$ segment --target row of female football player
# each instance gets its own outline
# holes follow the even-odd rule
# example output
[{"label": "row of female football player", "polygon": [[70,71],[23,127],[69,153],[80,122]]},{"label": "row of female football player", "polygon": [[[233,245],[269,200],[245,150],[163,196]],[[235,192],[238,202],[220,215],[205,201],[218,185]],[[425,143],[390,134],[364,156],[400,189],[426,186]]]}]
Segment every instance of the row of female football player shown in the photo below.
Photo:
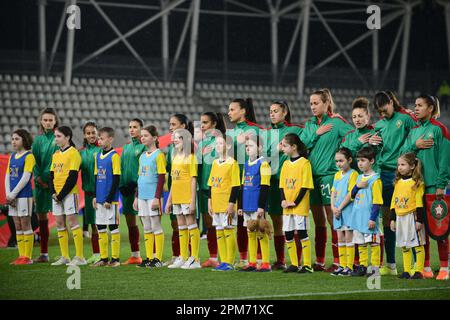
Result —
[{"label": "row of female football player", "polygon": [[[439,101],[429,94],[417,96],[414,111],[404,109],[391,91],[377,92],[372,103],[381,117],[374,127],[370,125],[369,101],[362,97],[354,100],[352,113],[353,127],[335,111],[331,92],[324,88],[309,95],[312,117],[303,125],[292,125],[289,107],[285,101],[274,101],[270,107],[271,128],[264,129],[256,123],[251,99],[235,99],[230,102],[228,116],[235,130],[227,134],[222,115],[211,112],[201,114],[201,132],[195,136],[191,121],[184,114],[175,114],[170,118],[169,127],[173,139],[166,156],[158,149],[158,131],[153,125],[145,127],[140,119],[129,121],[130,143],[125,145],[120,157],[113,148],[114,132],[112,128],[97,129],[95,122],[87,122],[83,129],[85,140],[84,147],[78,152],[73,145],[71,128],[59,125],[56,113],[51,109],[43,110],[40,119],[42,132],[31,145],[31,138],[25,130],[16,130],[12,137],[14,153],[10,159],[10,173],[7,180],[7,194],[11,215],[15,216],[20,253],[14,264],[30,264],[31,260],[29,215],[31,194],[30,177],[33,170],[35,182],[34,197],[40,224],[41,254],[34,262],[48,262],[48,212],[52,211],[56,218],[62,257],[53,265],[90,263],[94,266],[118,266],[120,247],[118,204],[120,195],[129,233],[132,257],[122,263],[154,268],[163,266],[164,233],[161,224],[161,212],[170,213],[172,230],[172,259],[166,263],[169,268],[192,269],[211,266],[214,270],[268,271],[281,269],[287,272],[329,271],[334,275],[365,275],[368,267],[368,247],[372,247],[371,274],[396,275],[395,246],[402,247],[405,271],[401,278],[430,278],[434,276],[430,266],[429,240],[424,230],[424,194],[435,194],[437,198],[443,198],[449,180],[448,163],[449,134],[445,126],[436,120],[439,116]],[[77,219],[76,174],[81,168],[85,203],[84,214],[85,224],[92,226],[92,258],[84,259],[81,227]],[[206,225],[209,258],[201,264],[199,257],[200,233],[196,214],[201,214]],[[440,268],[437,279],[448,279],[448,239],[438,242]],[[330,267],[324,266],[327,240],[327,221],[331,228],[333,261]],[[137,216],[142,219],[147,259],[140,258]],[[315,224],[315,262],[311,263],[311,243],[308,235],[310,210]],[[276,261],[270,266],[269,239],[272,233],[266,221],[266,212],[272,219]],[[65,215],[74,237],[76,256],[70,261],[68,249],[68,235]],[[160,204],[167,175],[169,195],[164,208]],[[275,167],[262,154],[279,156]],[[108,225],[111,233],[112,259],[108,254]],[[412,248],[415,253],[416,267],[411,271]],[[290,257],[289,268],[285,262],[285,243]],[[240,260],[235,263],[236,237]],[[244,161],[236,161],[236,156],[245,153]],[[266,141],[260,138],[262,130],[266,130]],[[378,226],[380,217],[383,223],[383,233]]]}]

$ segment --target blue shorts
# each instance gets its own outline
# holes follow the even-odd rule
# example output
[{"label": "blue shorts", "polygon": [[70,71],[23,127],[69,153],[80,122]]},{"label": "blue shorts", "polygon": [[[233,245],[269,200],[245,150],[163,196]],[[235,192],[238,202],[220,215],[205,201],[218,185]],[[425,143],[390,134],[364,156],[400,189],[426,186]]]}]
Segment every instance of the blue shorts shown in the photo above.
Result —
[{"label": "blue shorts", "polygon": [[390,207],[394,189],[395,172],[381,171],[380,176],[382,183],[382,188],[383,206]]}]

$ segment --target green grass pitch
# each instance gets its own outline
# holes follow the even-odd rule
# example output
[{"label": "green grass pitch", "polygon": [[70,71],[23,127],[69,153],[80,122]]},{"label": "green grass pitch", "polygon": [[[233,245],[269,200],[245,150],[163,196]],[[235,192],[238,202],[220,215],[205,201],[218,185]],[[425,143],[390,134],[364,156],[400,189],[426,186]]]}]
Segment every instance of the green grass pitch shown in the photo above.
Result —
[{"label": "green grass pitch", "polygon": [[[81,267],[81,289],[68,290],[66,283],[70,274],[66,273],[68,267],[53,267],[48,264],[39,264],[27,266],[10,266],[9,262],[17,256],[17,250],[0,249],[0,299],[123,299],[253,299],[426,299],[438,300],[450,298],[450,281],[422,280],[401,280],[391,276],[382,277],[379,290],[368,290],[366,278],[350,278],[332,277],[329,273],[318,272],[311,274],[284,274],[278,271],[269,273],[213,272],[209,269],[191,270],[171,270],[164,268],[154,270],[137,268],[136,266],[121,266],[117,268],[99,268]],[[122,235],[121,256],[122,260],[128,259],[130,251],[125,223],[122,219],[121,231]],[[168,259],[171,255],[170,238],[171,230],[168,216],[163,216],[163,223],[166,233],[164,258]],[[52,261],[60,253],[54,228],[53,228],[49,245],[49,253]],[[436,242],[432,241],[431,245],[432,255],[432,269],[436,270],[438,266]],[[201,240],[201,257],[204,261],[208,256],[206,240]],[[91,251],[90,240],[85,239],[85,255],[89,258]],[[401,250],[397,250],[398,271],[402,270]],[[331,250],[328,245],[327,258],[327,266],[331,260]],[[74,254],[72,239],[70,237],[70,253]],[[34,256],[38,254],[39,248],[35,245]],[[273,244],[271,244],[271,255],[274,260]],[[141,245],[141,254],[145,249]],[[141,243],[143,239],[141,227]],[[311,239],[315,238],[311,232]]]}]

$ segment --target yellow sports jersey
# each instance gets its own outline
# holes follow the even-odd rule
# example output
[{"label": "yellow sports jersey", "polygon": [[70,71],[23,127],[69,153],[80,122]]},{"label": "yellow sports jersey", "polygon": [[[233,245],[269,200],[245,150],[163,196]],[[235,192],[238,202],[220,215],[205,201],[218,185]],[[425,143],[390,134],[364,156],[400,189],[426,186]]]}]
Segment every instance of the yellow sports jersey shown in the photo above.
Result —
[{"label": "yellow sports jersey", "polygon": [[421,183],[418,188],[414,190],[415,181],[411,178],[409,179],[401,179],[396,182],[394,186],[394,190],[391,203],[391,209],[395,209],[396,215],[405,215],[416,210],[419,207],[423,207],[423,197],[425,190],[424,183]]},{"label": "yellow sports jersey", "polygon": [[197,167],[197,163],[195,155],[191,154],[187,157],[183,155],[175,155],[172,160],[171,169],[172,187],[171,185],[172,197],[172,204],[190,204],[192,195],[191,184],[191,177],[197,177],[198,171]]},{"label": "yellow sports jersey", "polygon": [[[307,159],[302,157],[292,162],[290,159],[284,162],[281,170],[279,187],[283,189],[286,201],[290,202],[294,202],[298,196],[301,188],[314,189],[311,164]],[[310,207],[310,191],[308,190],[299,205],[294,207],[283,209],[283,214],[289,215],[293,214],[295,215],[308,216]]]},{"label": "yellow sports jersey", "polygon": [[[54,178],[53,182],[56,193],[60,193],[69,175],[69,172],[73,170],[79,171],[81,163],[81,157],[79,153],[75,148],[71,146],[63,152],[60,150],[56,151],[52,156],[51,171],[54,172]],[[78,194],[78,188],[76,184],[72,190],[71,190],[70,194]]]},{"label": "yellow sports jersey", "polygon": [[[357,171],[353,171],[350,175],[349,181],[348,188],[347,192],[351,192],[356,184],[357,179],[358,177],[358,173]],[[334,181],[338,181],[342,179],[343,175],[342,171],[337,171],[334,177]],[[334,185],[331,190],[333,192],[335,192],[336,191],[334,187]]]},{"label": "yellow sports jersey", "polygon": [[227,210],[231,193],[232,187],[240,186],[240,179],[239,166],[236,160],[230,157],[223,162],[220,162],[219,159],[214,160],[207,185],[211,187],[211,197],[212,209],[214,213],[225,213]]},{"label": "yellow sports jersey", "polygon": [[[261,183],[259,184],[270,186],[271,175],[271,168],[268,162],[266,161],[262,161],[260,168]],[[243,168],[241,185],[242,184],[244,184],[245,176],[245,165]],[[252,166],[252,165],[256,164],[259,159],[258,159],[253,162],[248,162],[248,166]]]}]

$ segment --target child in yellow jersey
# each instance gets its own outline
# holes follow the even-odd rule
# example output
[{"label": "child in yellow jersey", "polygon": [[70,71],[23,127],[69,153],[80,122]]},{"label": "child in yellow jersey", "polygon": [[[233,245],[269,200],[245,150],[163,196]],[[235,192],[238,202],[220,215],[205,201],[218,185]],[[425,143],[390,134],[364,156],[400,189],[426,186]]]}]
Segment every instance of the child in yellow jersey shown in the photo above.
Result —
[{"label": "child in yellow jersey", "polygon": [[[398,159],[396,178],[394,184],[394,191],[391,203],[391,218],[390,226],[392,231],[396,233],[396,246],[402,248],[404,272],[398,277],[402,279],[423,279],[423,274],[425,255],[424,247],[425,243],[424,214],[423,197],[425,189],[421,169],[421,161],[416,157],[414,153],[407,153],[402,155]],[[413,275],[411,271],[412,249],[416,251],[416,267]]]},{"label": "child in yellow jersey", "polygon": [[[311,243],[307,232],[309,228],[310,190],[314,188],[311,165],[307,158],[307,148],[296,134],[290,133],[285,135],[281,143],[282,151],[291,159],[284,161],[280,175],[280,188],[283,212],[283,230],[285,234],[286,242],[291,263],[283,272],[288,273],[294,272],[305,273],[312,273],[311,260]],[[299,269],[296,244],[294,240],[294,235],[296,231],[301,242],[303,257],[303,266]]]},{"label": "child in yellow jersey", "polygon": [[[52,192],[52,206],[58,232],[58,238],[61,251],[61,255],[60,259],[53,263],[52,266],[67,265],[87,265],[85,258],[84,260],[83,245],[83,231],[79,224],[77,216],[78,210],[78,190],[77,185],[78,173],[81,163],[81,157],[78,151],[75,147],[72,141],[72,130],[68,127],[62,126],[55,129],[55,143],[60,149],[53,154],[51,166],[50,189]],[[72,231],[76,250],[76,255],[71,262],[69,256],[68,237],[68,231],[66,227],[66,215],[68,224]]]},{"label": "child in yellow jersey", "polygon": [[236,205],[239,193],[240,183],[240,179],[239,166],[236,160],[228,154],[233,145],[232,139],[228,139],[223,136],[216,136],[215,149],[218,159],[215,159],[212,166],[208,182],[210,188],[208,196],[208,211],[213,220],[213,224],[216,228],[218,251],[221,262],[213,271],[227,271],[234,270],[233,266],[236,253],[236,241],[235,226],[237,226]]},{"label": "child in yellow jersey", "polygon": [[[261,156],[263,144],[258,135],[257,137],[246,140],[246,152],[249,158],[245,163],[242,175],[242,197],[240,203],[239,215],[243,215],[244,220],[243,225],[248,228],[248,221],[263,219],[261,220],[265,220],[265,215],[270,185],[271,173],[271,169],[269,163]],[[249,264],[240,270],[246,272],[256,271],[263,272],[270,272],[271,268],[269,259],[270,255],[269,246],[269,234],[263,233],[261,239],[256,230],[251,230],[247,228],[248,238],[248,252]],[[257,267],[257,259],[258,237],[261,248],[262,258],[262,263],[259,269]]]},{"label": "child in yellow jersey", "polygon": [[333,227],[337,232],[338,239],[339,267],[330,275],[337,276],[350,276],[353,270],[353,266],[355,255],[355,247],[353,241],[353,231],[351,225],[353,204],[349,200],[347,196],[355,186],[358,175],[357,171],[351,168],[353,160],[351,151],[347,148],[343,147],[337,151],[335,157],[336,165],[340,170],[335,174],[333,183],[331,201],[331,208],[333,212]]},{"label": "child in yellow jersey", "polygon": [[32,186],[31,182],[32,174],[36,162],[31,150],[33,140],[31,134],[22,128],[14,131],[11,138],[12,146],[14,151],[11,155],[8,162],[5,178],[5,192],[7,204],[9,205],[9,216],[13,218],[16,231],[16,236],[19,256],[10,264],[17,265],[26,265],[34,263],[31,257],[33,248],[34,236],[31,221],[33,201]]},{"label": "child in yellow jersey", "polygon": [[[196,269],[201,267],[199,257],[200,233],[196,220],[196,199],[197,177],[197,164],[195,155],[193,154],[192,137],[192,133],[184,129],[176,129],[173,134],[174,150],[171,161],[171,174],[172,182],[168,199],[166,204],[165,211],[168,215],[172,210],[177,219],[179,231],[180,255],[168,268]],[[191,245],[191,256],[188,256],[188,251],[189,241]]]}]

